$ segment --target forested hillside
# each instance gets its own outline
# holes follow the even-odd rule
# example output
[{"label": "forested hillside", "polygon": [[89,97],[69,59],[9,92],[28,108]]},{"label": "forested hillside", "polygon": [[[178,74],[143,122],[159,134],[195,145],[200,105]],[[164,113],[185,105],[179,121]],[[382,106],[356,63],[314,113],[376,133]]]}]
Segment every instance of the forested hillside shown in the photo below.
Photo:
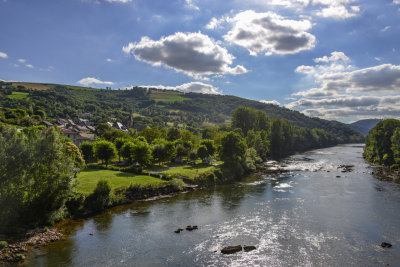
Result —
[{"label": "forested hillside", "polygon": [[[292,124],[312,129],[317,128],[322,129],[338,137],[341,142],[358,142],[362,140],[362,136],[342,123],[307,117],[299,112],[276,106],[234,96],[224,95],[213,95],[141,88],[137,87],[127,90],[110,90],[51,84],[15,83],[0,82],[0,108],[0,119],[3,123],[18,124],[26,126],[34,125],[45,119],[51,121],[60,118],[75,119],[82,116],[90,116],[90,120],[96,123],[111,121],[119,121],[125,124],[131,124],[136,127],[141,125],[174,126],[195,130],[229,121],[231,112],[239,106],[250,107],[260,110],[265,111],[270,118],[282,118],[287,120]],[[22,116],[24,112],[31,116],[27,117]]]},{"label": "forested hillside", "polygon": [[367,135],[370,130],[378,123],[382,120],[380,119],[363,119],[365,120],[360,120],[349,124],[349,127],[356,131],[357,131],[363,134],[363,135]]}]

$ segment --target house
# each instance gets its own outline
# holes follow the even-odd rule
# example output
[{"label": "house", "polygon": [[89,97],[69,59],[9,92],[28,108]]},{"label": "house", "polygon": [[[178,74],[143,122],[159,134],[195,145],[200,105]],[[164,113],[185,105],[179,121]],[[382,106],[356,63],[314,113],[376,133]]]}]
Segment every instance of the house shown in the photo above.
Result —
[{"label": "house", "polygon": [[95,141],[95,135],[93,134],[79,133],[77,136],[75,145],[78,147],[84,142],[88,142],[90,143]]},{"label": "house", "polygon": [[42,123],[42,124],[48,128],[48,127],[52,127],[53,125],[53,124],[49,122],[44,120]]},{"label": "house", "polygon": [[71,139],[74,144],[76,144],[77,140],[78,132],[64,128],[61,128],[60,131],[61,134],[70,139]]},{"label": "house", "polygon": [[119,122],[114,122],[114,125],[113,123],[112,127],[117,129],[123,131],[127,132],[128,130],[128,128],[121,123]]}]

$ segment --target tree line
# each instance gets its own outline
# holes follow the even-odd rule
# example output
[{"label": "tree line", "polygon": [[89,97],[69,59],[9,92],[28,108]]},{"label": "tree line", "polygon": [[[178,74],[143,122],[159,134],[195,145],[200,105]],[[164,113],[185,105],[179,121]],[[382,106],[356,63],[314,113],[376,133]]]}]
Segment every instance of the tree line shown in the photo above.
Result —
[{"label": "tree line", "polygon": [[124,165],[126,171],[139,172],[144,168],[176,160],[193,162],[199,158],[206,162],[213,158],[223,161],[223,165],[218,167],[219,177],[221,172],[227,177],[237,177],[247,172],[256,170],[258,164],[269,159],[280,159],[289,155],[311,149],[332,146],[340,142],[339,138],[321,129],[310,129],[293,125],[283,119],[269,118],[265,112],[246,107],[239,107],[231,113],[231,123],[202,129],[198,132],[173,127],[167,128],[150,127],[138,132],[134,131],[125,132],[112,128],[106,123],[97,125],[96,133],[98,140],[93,143],[82,143],[79,149],[68,139],[60,135],[56,127],[42,131],[34,127],[26,128],[21,132],[14,127],[0,126],[0,232],[21,227],[32,227],[50,222],[62,217],[84,205],[93,210],[103,206],[108,200],[110,188],[104,184],[99,184],[94,193],[86,199],[74,192],[77,172],[86,164],[103,165],[108,168]]},{"label": "tree line", "polygon": [[378,123],[374,128],[370,130],[370,131],[366,137],[366,144],[364,148],[364,157],[367,161],[389,167],[393,170],[398,170],[400,165],[400,121],[395,119],[388,119]]}]

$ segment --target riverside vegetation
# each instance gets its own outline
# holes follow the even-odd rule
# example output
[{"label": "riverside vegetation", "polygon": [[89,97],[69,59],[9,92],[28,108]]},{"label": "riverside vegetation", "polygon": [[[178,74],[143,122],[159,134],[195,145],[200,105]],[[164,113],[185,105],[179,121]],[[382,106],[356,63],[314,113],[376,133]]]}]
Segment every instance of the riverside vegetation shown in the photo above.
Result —
[{"label": "riverside vegetation", "polygon": [[388,119],[378,123],[368,134],[366,137],[366,144],[364,150],[364,158],[368,161],[372,163],[384,166],[388,168],[392,171],[397,172],[400,170],[400,121],[395,119]]},{"label": "riverside vegetation", "polygon": [[[60,136],[56,128],[51,128],[43,134],[38,130],[31,127],[19,132],[15,127],[2,126],[0,132],[1,174],[0,203],[0,229],[2,233],[23,231],[25,229],[48,224],[70,215],[77,215],[100,210],[113,205],[126,202],[132,195],[146,197],[159,194],[158,190],[175,191],[183,190],[186,183],[201,185],[214,184],[234,179],[248,172],[255,171],[260,163],[268,159],[278,159],[294,153],[316,148],[336,145],[339,141],[336,137],[320,129],[308,129],[293,125],[283,119],[271,119],[263,112],[250,108],[240,107],[232,112],[232,124],[206,129],[200,135],[184,129],[151,127],[133,134],[105,127],[99,134],[99,140],[94,143],[83,143],[79,149],[68,139]],[[215,166],[209,164],[211,158],[217,158],[222,164]],[[171,163],[175,159],[185,159],[189,164]],[[134,191],[144,190],[147,194],[139,194]]]},{"label": "riverside vegetation", "polygon": [[83,143],[78,149],[68,138],[62,137],[56,127],[45,130],[34,125],[48,116],[46,108],[31,105],[28,110],[20,107],[16,101],[24,101],[34,93],[28,90],[28,94],[9,98],[6,102],[12,105],[0,111],[0,118],[3,122],[0,128],[0,234],[15,235],[36,227],[43,227],[70,216],[80,216],[100,211],[108,207],[154,196],[174,193],[198,186],[207,186],[231,181],[263,167],[261,163],[268,159],[279,159],[297,152],[344,143],[361,141],[362,137],[353,131],[346,128],[331,128],[340,130],[337,136],[323,129],[302,127],[291,123],[284,119],[268,117],[264,111],[248,107],[239,107],[232,111],[229,123],[223,123],[210,127],[194,127],[188,124],[184,127],[152,123],[149,127],[142,130],[125,132],[113,129],[107,123],[100,123],[95,130],[98,140],[94,143]]}]

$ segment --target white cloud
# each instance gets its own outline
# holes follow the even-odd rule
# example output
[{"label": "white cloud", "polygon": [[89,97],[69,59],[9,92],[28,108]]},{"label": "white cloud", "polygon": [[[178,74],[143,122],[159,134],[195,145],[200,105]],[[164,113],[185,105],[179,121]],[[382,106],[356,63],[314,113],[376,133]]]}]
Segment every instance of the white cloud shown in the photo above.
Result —
[{"label": "white cloud", "polygon": [[385,32],[391,28],[391,26],[386,26],[380,30],[382,31],[380,32]]},{"label": "white cloud", "polygon": [[31,64],[26,64],[25,66],[28,68],[34,69],[34,66]]},{"label": "white cloud", "polygon": [[227,16],[224,16],[218,19],[214,17],[213,17],[210,21],[205,27],[207,29],[212,30],[220,27],[223,23],[231,21],[229,20],[231,19]]},{"label": "white cloud", "polygon": [[207,84],[200,82],[189,82],[191,83],[186,83],[175,87],[169,86],[157,85],[159,86],[147,86],[149,85],[140,86],[138,87],[151,88],[159,89],[174,90],[179,91],[187,93],[192,92],[196,93],[211,94],[215,94],[219,95],[222,94],[222,91],[215,87],[209,84]]},{"label": "white cloud", "polygon": [[105,60],[108,62],[112,62],[112,59],[108,58]]},{"label": "white cloud", "polygon": [[299,73],[303,73],[314,78],[318,87],[313,88],[295,93],[291,96],[303,97],[286,105],[286,107],[298,109],[305,114],[311,116],[315,116],[327,119],[339,119],[349,117],[355,117],[362,118],[370,116],[399,116],[400,108],[400,65],[385,64],[364,68],[354,70],[353,66],[346,64],[351,60],[343,53],[337,52],[327,56],[315,59],[319,65],[313,66],[299,66],[295,71]]},{"label": "white cloud", "polygon": [[18,59],[17,61],[21,63],[26,63],[26,60],[24,59]]},{"label": "white cloud", "polygon": [[393,0],[393,4],[399,4],[400,6],[400,0]]},{"label": "white cloud", "polygon": [[186,6],[187,7],[191,9],[198,10],[199,10],[199,8],[196,4],[197,1],[195,0],[185,0]]},{"label": "white cloud", "polygon": [[247,69],[240,65],[231,68],[231,66],[235,57],[228,52],[226,48],[221,47],[218,43],[206,35],[199,33],[186,33],[178,32],[170,36],[164,37],[157,41],[152,40],[147,37],[143,37],[138,43],[130,43],[122,48],[124,52],[132,55],[138,60],[157,66],[162,66],[173,69],[178,72],[182,72],[190,76],[197,78],[201,78],[205,75],[217,75],[232,74],[234,75],[246,73]]},{"label": "white cloud", "polygon": [[332,52],[330,57],[324,56],[320,58],[316,58],[315,57],[314,62],[318,63],[321,62],[326,62],[324,63],[331,62],[335,62],[341,60],[347,62],[345,61],[349,61],[349,58],[342,52],[341,52],[336,51]]},{"label": "white cloud", "polygon": [[231,20],[234,24],[232,29],[223,38],[229,42],[246,48],[250,54],[255,56],[260,53],[265,53],[265,55],[280,54],[294,54],[304,50],[309,50],[315,47],[316,40],[315,36],[306,31],[312,28],[312,22],[306,19],[300,20],[291,20],[272,12],[260,13],[250,10],[236,14]]},{"label": "white cloud", "polygon": [[6,53],[2,52],[0,52],[0,58],[8,58],[8,55]]},{"label": "white cloud", "polygon": [[298,66],[295,70],[295,72],[300,73],[308,74],[312,74],[315,73],[316,70],[315,69],[313,66],[309,66],[301,65],[302,66]]},{"label": "white cloud", "polygon": [[400,65],[385,64],[380,65],[348,72],[331,73],[319,76],[319,82],[322,90],[331,91],[339,91],[343,90],[349,93],[354,92],[374,93],[381,92],[400,92]]},{"label": "white cloud", "polygon": [[108,81],[102,81],[96,78],[91,77],[87,77],[82,79],[77,82],[78,83],[82,85],[87,86],[94,84],[101,85],[112,85],[115,83]]},{"label": "white cloud", "polygon": [[259,102],[267,104],[270,104],[279,106],[281,105],[278,101],[274,100],[259,100]]},{"label": "white cloud", "polygon": [[353,17],[358,15],[360,11],[360,7],[356,5],[350,5],[355,2],[357,1],[355,0],[313,0],[313,5],[321,5],[322,7],[318,12],[317,10],[316,15],[321,17],[337,19],[345,19]]}]

